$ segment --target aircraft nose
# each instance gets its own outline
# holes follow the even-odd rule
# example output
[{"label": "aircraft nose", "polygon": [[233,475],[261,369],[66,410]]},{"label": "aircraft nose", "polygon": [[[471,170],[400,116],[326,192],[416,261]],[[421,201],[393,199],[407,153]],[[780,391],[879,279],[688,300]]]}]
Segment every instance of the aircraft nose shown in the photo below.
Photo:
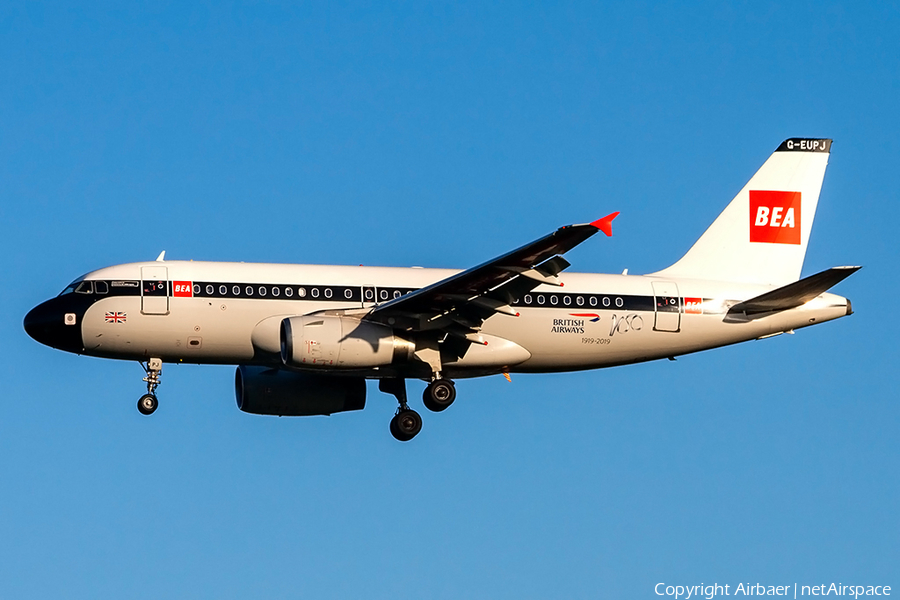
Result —
[{"label": "aircraft nose", "polygon": [[75,312],[66,312],[68,307],[57,298],[45,302],[37,306],[27,313],[22,324],[27,334],[41,344],[71,352],[81,352],[83,348],[81,335],[80,318]]},{"label": "aircraft nose", "polygon": [[47,337],[48,329],[51,324],[47,311],[43,309],[43,305],[39,305],[28,312],[24,319],[23,325],[25,330],[28,335],[40,343],[47,344]]}]

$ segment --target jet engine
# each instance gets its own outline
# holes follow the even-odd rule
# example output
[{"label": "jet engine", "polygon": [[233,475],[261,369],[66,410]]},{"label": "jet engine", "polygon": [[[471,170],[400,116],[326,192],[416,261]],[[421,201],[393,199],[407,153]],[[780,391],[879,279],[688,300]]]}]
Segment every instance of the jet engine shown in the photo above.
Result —
[{"label": "jet engine", "polygon": [[238,408],[244,412],[263,415],[297,416],[328,415],[339,412],[364,409],[365,405],[366,389],[364,378],[332,376],[242,365],[237,368],[235,376],[235,389]]},{"label": "jet engine", "polygon": [[407,361],[412,358],[415,348],[413,343],[396,335],[390,327],[376,323],[341,316],[298,316],[284,319],[281,324],[281,359],[286,366],[298,368],[349,369],[362,369],[389,365]]}]

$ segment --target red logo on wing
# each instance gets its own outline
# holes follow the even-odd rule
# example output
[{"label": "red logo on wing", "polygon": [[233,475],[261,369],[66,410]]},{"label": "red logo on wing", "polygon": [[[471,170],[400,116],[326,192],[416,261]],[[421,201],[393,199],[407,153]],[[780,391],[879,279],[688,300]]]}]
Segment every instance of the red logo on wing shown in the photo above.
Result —
[{"label": "red logo on wing", "polygon": [[750,190],[749,197],[750,242],[767,243],[794,244],[799,245],[801,241],[800,229],[801,223],[801,192],[771,191],[754,191]]},{"label": "red logo on wing", "polygon": [[173,281],[173,295],[176,297],[192,297],[193,293],[193,286],[191,281]]}]

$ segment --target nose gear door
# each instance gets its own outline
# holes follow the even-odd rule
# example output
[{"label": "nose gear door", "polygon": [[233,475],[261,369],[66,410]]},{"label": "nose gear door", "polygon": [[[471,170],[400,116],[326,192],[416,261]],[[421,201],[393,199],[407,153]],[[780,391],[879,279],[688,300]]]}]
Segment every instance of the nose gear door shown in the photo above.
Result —
[{"label": "nose gear door", "polygon": [[169,312],[169,297],[167,275],[167,267],[163,266],[145,266],[141,268],[142,283],[141,292],[141,311],[144,314],[155,315],[167,315]]}]

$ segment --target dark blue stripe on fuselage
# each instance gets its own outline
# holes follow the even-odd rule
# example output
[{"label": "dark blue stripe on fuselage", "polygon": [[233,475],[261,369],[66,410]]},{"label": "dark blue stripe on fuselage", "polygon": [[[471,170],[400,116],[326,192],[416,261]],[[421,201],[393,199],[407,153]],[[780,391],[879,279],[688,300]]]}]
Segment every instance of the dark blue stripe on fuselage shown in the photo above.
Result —
[{"label": "dark blue stripe on fuselage", "polygon": [[[191,297],[200,298],[332,302],[339,304],[380,303],[396,298],[418,289],[405,287],[354,286],[303,284],[284,284],[196,281],[192,283]],[[544,308],[575,310],[607,310],[652,311],[656,308],[654,296],[565,292],[531,292],[513,303],[514,307]],[[118,282],[109,282],[109,296],[141,295],[140,282]],[[178,297],[172,280],[167,286],[169,296]],[[684,309],[680,301],[673,312]]]}]

